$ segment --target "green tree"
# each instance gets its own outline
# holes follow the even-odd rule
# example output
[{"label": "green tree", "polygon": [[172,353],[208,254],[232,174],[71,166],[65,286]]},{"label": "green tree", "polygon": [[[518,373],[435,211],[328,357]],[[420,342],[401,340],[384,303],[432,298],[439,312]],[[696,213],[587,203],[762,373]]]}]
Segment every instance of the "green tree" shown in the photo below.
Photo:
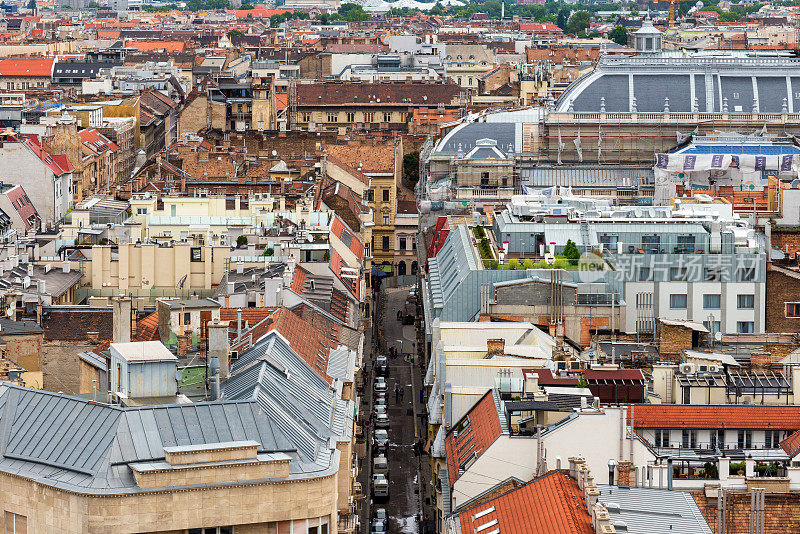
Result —
[{"label": "green tree", "polygon": [[559,9],[557,13],[556,23],[562,30],[567,31],[569,18],[571,12],[569,8],[564,7]]},{"label": "green tree", "polygon": [[199,11],[206,8],[202,0],[187,0],[185,7],[187,11],[195,12]]},{"label": "green tree", "polygon": [[237,237],[236,242],[238,248],[241,248],[247,245],[248,241],[247,236],[243,235],[241,235]]},{"label": "green tree", "polygon": [[419,152],[412,152],[403,156],[403,175],[405,183],[409,184],[413,187],[417,182],[419,177]]},{"label": "green tree", "polygon": [[433,15],[437,15],[440,16],[445,14],[445,10],[442,8],[441,4],[437,2],[429,11],[429,14]]},{"label": "green tree", "polygon": [[88,8],[91,9],[98,9],[101,7],[99,3],[95,1],[92,1],[88,3]]},{"label": "green tree", "polygon": [[574,13],[570,18],[567,24],[567,32],[573,34],[578,34],[585,31],[590,25],[591,19],[591,15],[588,11],[582,10]]},{"label": "green tree", "polygon": [[569,238],[563,250],[563,256],[566,257],[571,265],[577,265],[579,259],[581,255],[579,250],[575,243]]},{"label": "green tree", "polygon": [[36,10],[37,7],[36,0],[29,0],[28,4],[27,5],[27,9],[32,10]]},{"label": "green tree", "polygon": [[237,36],[241,36],[245,35],[244,32],[243,32],[239,30],[231,30],[227,32],[227,36],[230,37]]},{"label": "green tree", "polygon": [[628,37],[626,28],[622,26],[617,26],[610,32],[608,37],[614,42],[622,46],[626,46],[628,41]]},{"label": "green tree", "polygon": [[245,3],[241,5],[240,9],[243,10],[252,10],[254,9],[254,5],[250,3]]},{"label": "green tree", "polygon": [[365,21],[369,19],[368,15],[360,5],[353,3],[343,3],[338,11],[339,19],[350,22]]}]

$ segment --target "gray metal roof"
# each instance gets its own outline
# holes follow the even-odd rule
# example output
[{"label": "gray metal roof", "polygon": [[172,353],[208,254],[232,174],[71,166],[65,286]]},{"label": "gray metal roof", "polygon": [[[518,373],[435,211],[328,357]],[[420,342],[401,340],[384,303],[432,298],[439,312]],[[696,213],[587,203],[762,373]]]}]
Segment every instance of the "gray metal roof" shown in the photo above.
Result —
[{"label": "gray metal roof", "polygon": [[326,465],[329,461],[328,439],[351,439],[353,410],[349,403],[341,399],[341,386],[335,387],[329,384],[299,356],[293,351],[286,340],[277,331],[272,331],[241,355],[231,369],[231,377],[223,386],[223,399],[254,399],[296,447],[304,460]]},{"label": "gray metal roof", "polygon": [[322,463],[320,454],[314,463],[307,462],[297,454],[298,446],[257,402],[249,401],[234,401],[125,408],[100,404],[78,398],[45,391],[28,389],[0,382],[0,471],[35,480],[43,484],[81,493],[97,494],[143,492],[136,484],[128,464],[164,460],[164,447],[187,446],[242,441],[258,441],[260,453],[283,452],[292,456],[291,473],[324,474],[335,468],[333,455],[329,450],[327,465]]},{"label": "gray metal roof", "polygon": [[514,146],[514,152],[520,153],[522,140],[522,123],[502,123],[470,122],[455,127],[446,135],[442,139],[437,145],[434,152],[438,154],[456,155],[459,151],[466,155],[471,150],[476,147],[478,140],[489,138],[495,140],[499,148],[506,152],[509,145]]},{"label": "gray metal roof", "polygon": [[557,111],[568,111],[571,105],[575,112],[599,112],[603,97],[606,112],[632,112],[635,97],[637,112],[662,112],[665,108],[665,98],[669,98],[669,111],[674,112],[693,112],[696,104],[699,113],[722,112],[726,99],[729,112],[751,113],[754,108],[760,113],[781,113],[784,99],[789,113],[800,112],[800,61],[789,58],[749,57],[720,53],[716,55],[701,55],[677,56],[669,54],[625,57],[603,57],[594,71],[578,79],[561,96],[557,104]]},{"label": "gray metal roof", "polygon": [[616,486],[598,485],[600,493],[598,501],[604,504],[609,512],[611,524],[617,526],[617,532],[623,531],[622,524],[627,525],[627,532],[634,534],[712,534],[712,531],[690,493],[662,489],[644,488],[629,488]]}]

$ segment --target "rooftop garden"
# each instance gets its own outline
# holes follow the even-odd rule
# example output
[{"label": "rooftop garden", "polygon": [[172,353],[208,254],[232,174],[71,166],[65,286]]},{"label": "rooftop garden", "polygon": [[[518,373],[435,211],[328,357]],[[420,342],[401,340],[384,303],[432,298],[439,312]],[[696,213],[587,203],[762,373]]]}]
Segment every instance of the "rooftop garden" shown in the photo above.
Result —
[{"label": "rooftop garden", "polygon": [[501,262],[483,226],[474,226],[472,231],[479,254],[485,269],[496,270],[555,269],[578,270],[579,260],[581,255],[575,243],[569,240],[564,248],[563,254],[556,255],[551,263],[543,259],[510,259]]}]

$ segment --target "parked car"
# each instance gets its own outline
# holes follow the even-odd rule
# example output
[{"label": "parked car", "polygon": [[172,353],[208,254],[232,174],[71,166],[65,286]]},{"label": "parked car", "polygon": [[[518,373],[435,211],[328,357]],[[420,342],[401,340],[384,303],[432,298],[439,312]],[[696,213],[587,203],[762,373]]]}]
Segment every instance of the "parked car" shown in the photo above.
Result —
[{"label": "parked car", "polygon": [[376,377],[374,384],[374,390],[377,392],[386,392],[388,388],[387,384],[384,378],[382,377]]},{"label": "parked car", "polygon": [[389,443],[389,439],[387,430],[383,429],[375,429],[373,436],[373,448],[374,452],[381,453],[385,453]]},{"label": "parked car", "polygon": [[377,406],[386,406],[386,396],[385,392],[377,392],[374,401],[374,405]]},{"label": "parked car", "polygon": [[382,521],[373,521],[371,525],[370,534],[384,534],[388,532],[385,521],[381,522]]},{"label": "parked car", "polygon": [[388,520],[388,517],[387,512],[385,508],[376,508],[374,511],[374,515],[373,519],[376,520],[380,520],[384,521],[384,522]]},{"label": "parked car", "polygon": [[384,413],[375,415],[375,428],[389,428],[389,419],[388,414]]},{"label": "parked car", "polygon": [[385,455],[377,455],[373,460],[373,474],[380,474],[384,475],[388,477],[388,473],[389,469],[388,465],[388,461]]},{"label": "parked car", "polygon": [[373,487],[372,485],[373,496],[377,498],[384,498],[389,496],[389,485],[387,477],[384,475],[373,475]]},{"label": "parked car", "polygon": [[386,356],[377,356],[375,363],[375,367],[378,374],[383,375],[388,374],[388,360]]},{"label": "parked car", "polygon": [[380,414],[387,414],[387,406],[384,404],[376,404],[374,407],[374,412],[376,416]]}]

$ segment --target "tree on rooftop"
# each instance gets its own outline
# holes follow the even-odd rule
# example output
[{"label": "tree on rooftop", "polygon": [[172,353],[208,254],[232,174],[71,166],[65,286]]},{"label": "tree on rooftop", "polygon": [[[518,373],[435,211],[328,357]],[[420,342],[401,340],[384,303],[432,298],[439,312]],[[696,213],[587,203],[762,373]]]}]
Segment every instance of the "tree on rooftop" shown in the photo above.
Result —
[{"label": "tree on rooftop", "polygon": [[241,36],[245,35],[244,32],[243,32],[239,30],[231,30],[227,32],[227,36],[230,37],[237,36]]},{"label": "tree on rooftop", "polygon": [[618,44],[626,47],[628,40],[627,31],[625,27],[621,26],[616,26],[609,34],[609,39]]},{"label": "tree on rooftop", "polygon": [[581,255],[576,244],[569,238],[563,250],[563,255],[569,260],[571,265],[576,265]]},{"label": "tree on rooftop", "polygon": [[582,10],[574,13],[570,18],[567,24],[567,32],[573,34],[578,34],[585,31],[590,25],[591,15],[588,11]]},{"label": "tree on rooftop", "polygon": [[241,235],[237,237],[236,242],[238,248],[241,248],[246,246],[248,242],[247,236],[243,235]]},{"label": "tree on rooftop", "polygon": [[341,20],[351,22],[368,20],[368,15],[360,5],[353,3],[343,3],[337,12]]}]

